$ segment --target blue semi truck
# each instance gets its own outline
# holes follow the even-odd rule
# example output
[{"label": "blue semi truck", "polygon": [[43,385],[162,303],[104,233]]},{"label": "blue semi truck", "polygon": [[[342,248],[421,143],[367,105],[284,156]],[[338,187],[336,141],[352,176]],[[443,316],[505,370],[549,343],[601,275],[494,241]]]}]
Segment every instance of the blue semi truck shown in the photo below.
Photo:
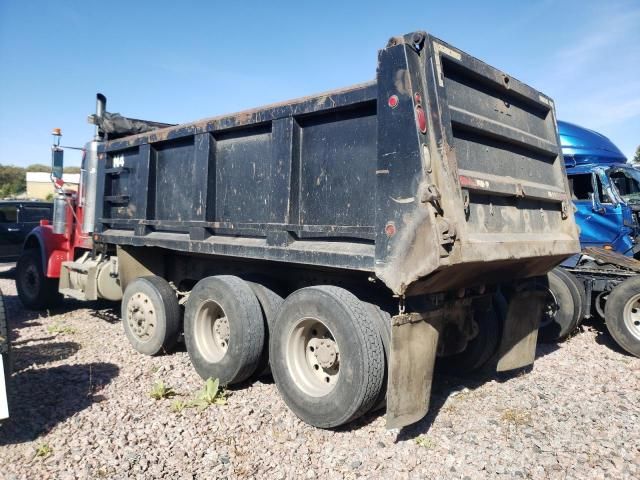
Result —
[{"label": "blue semi truck", "polygon": [[640,356],[640,259],[640,247],[638,243],[640,204],[640,172],[607,137],[588,129],[566,122],[558,121],[558,129],[577,222],[580,230],[581,253],[570,258],[549,274],[549,300],[539,336],[542,341],[557,341],[567,337],[578,325],[583,318],[589,318],[596,312],[603,318],[611,335],[624,350],[636,356]]}]

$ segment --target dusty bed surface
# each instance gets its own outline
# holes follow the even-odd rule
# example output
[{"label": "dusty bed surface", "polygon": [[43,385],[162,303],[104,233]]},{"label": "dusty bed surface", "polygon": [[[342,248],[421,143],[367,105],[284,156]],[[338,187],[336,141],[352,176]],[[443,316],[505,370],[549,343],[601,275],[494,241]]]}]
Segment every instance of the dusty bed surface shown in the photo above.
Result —
[{"label": "dusty bed surface", "polygon": [[[68,302],[57,310],[42,314],[24,311],[16,296],[13,273],[5,266],[0,268],[0,287],[4,293],[12,325],[14,368],[10,387],[11,419],[0,426],[0,479],[89,478],[453,478],[638,478],[640,474],[640,361],[621,352],[596,323],[560,346],[541,346],[533,372],[511,378],[437,376],[434,387],[433,408],[423,421],[399,432],[386,432],[381,414],[370,414],[346,428],[326,432],[307,426],[289,412],[271,381],[260,381],[233,390],[227,405],[173,412],[172,401],[192,399],[203,383],[191,367],[185,350],[152,359],[138,354],[126,343],[115,305]],[[173,387],[179,395],[173,399],[153,400],[148,394],[158,379]]]}]

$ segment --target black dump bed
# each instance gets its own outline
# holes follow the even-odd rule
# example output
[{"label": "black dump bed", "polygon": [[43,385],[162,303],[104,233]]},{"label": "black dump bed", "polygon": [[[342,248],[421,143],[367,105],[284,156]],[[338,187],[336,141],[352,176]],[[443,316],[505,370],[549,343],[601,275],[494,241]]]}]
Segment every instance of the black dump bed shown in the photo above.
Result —
[{"label": "black dump bed", "polygon": [[118,245],[153,246],[194,254],[227,256],[373,272],[395,293],[436,291],[542,273],[580,249],[557,135],[553,102],[544,95],[513,78],[427,34],[420,32],[392,39],[379,53],[377,81],[327,93],[113,140],[100,145],[96,231],[98,240]]}]

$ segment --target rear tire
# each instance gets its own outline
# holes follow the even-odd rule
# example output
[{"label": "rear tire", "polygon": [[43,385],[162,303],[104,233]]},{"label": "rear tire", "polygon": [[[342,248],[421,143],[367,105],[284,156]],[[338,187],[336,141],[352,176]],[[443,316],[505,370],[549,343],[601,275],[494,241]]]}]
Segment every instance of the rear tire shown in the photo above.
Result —
[{"label": "rear tire", "polygon": [[58,279],[54,279],[46,277],[43,269],[41,256],[39,251],[35,249],[25,249],[18,260],[16,268],[16,286],[19,298],[25,308],[32,310],[41,310],[54,305],[60,302],[62,297],[58,292]]},{"label": "rear tire", "polygon": [[366,306],[347,290],[332,286],[315,286],[298,290],[287,298],[280,309],[271,337],[270,346],[271,366],[276,385],[289,408],[306,423],[321,428],[332,428],[354,420],[370,409],[378,399],[382,388],[384,373],[384,351],[381,337]]},{"label": "rear tire", "polygon": [[558,267],[548,273],[548,287],[544,287],[548,295],[539,329],[538,340],[542,343],[552,343],[564,340],[577,328],[578,323],[582,316],[582,297],[577,279],[569,273]]},{"label": "rear tire", "polygon": [[247,281],[247,283],[258,300],[260,305],[263,318],[263,322],[265,337],[263,344],[262,353],[256,371],[256,376],[262,376],[270,374],[269,355],[269,336],[275,322],[278,311],[284,300],[282,297],[267,287],[259,283],[251,282]]},{"label": "rear tire", "polygon": [[181,312],[176,293],[166,280],[157,276],[148,276],[134,279],[127,287],[122,298],[122,309],[121,313],[125,335],[134,349],[140,353],[152,356],[171,351],[177,342],[180,328]]},{"label": "rear tire", "polygon": [[478,326],[478,334],[469,341],[464,351],[441,359],[444,371],[458,375],[462,375],[477,371],[483,368],[497,353],[502,335],[507,308],[506,301],[500,292],[493,295],[491,307],[487,310],[477,310],[473,313]]},{"label": "rear tire", "polygon": [[640,277],[631,277],[616,286],[609,295],[605,305],[605,322],[608,330],[616,342],[625,350],[636,357],[640,357]]},{"label": "rear tire", "polygon": [[389,313],[383,310],[376,305],[369,303],[364,303],[373,322],[377,329],[383,345],[385,363],[383,380],[381,390],[370,411],[374,412],[383,408],[386,406],[386,397],[388,378],[388,372],[391,336],[391,317]]},{"label": "rear tire", "polygon": [[580,324],[584,318],[587,312],[585,312],[586,296],[586,291],[583,282],[576,276],[570,272],[559,267],[558,266],[557,270],[566,276],[566,277],[574,286],[579,296],[579,305],[576,326]]},{"label": "rear tire", "polygon": [[186,305],[184,325],[185,343],[192,363],[198,374],[204,379],[217,378],[223,386],[244,381],[255,372],[260,362],[264,344],[265,328],[259,301],[247,283],[238,277],[222,275],[202,279],[194,286]]}]

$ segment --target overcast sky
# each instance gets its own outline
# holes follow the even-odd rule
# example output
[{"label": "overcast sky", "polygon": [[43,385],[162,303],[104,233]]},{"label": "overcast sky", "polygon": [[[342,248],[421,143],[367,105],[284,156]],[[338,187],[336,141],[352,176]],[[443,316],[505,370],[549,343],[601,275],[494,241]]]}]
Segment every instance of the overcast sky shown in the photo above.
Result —
[{"label": "overcast sky", "polygon": [[[558,117],[605,133],[630,158],[640,142],[640,2],[636,0],[583,1],[437,1],[402,2],[390,1],[255,2],[175,1],[22,1],[0,0],[0,164],[49,163],[50,129],[62,127],[65,145],[82,146],[93,132],[85,117],[93,111],[96,91],[108,95],[108,110],[139,118],[177,123],[240,110],[374,79],[377,53],[391,36],[423,29],[550,95],[555,100]],[[79,155],[69,151],[68,164],[79,164]]]}]

